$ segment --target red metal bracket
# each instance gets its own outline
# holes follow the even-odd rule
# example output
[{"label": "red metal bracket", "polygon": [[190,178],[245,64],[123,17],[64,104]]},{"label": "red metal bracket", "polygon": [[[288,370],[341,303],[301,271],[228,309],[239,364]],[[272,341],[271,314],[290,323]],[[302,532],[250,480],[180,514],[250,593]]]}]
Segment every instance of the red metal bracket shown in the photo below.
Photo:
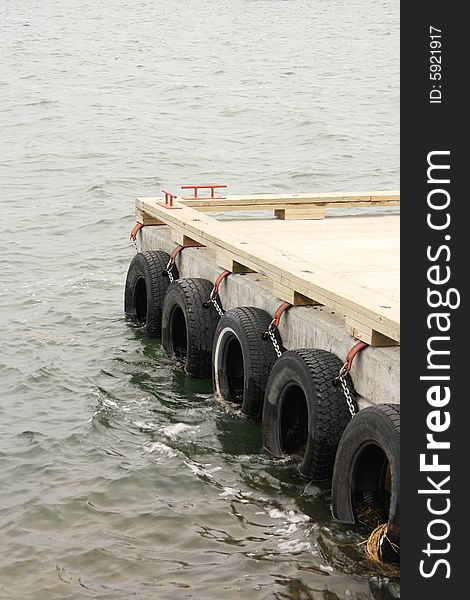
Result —
[{"label": "red metal bracket", "polygon": [[[227,185],[215,184],[201,184],[197,185],[182,185],[181,189],[193,189],[193,197],[183,197],[184,200],[192,200],[197,199],[201,200],[220,199],[226,199],[222,196],[215,196],[215,189],[227,188]],[[201,197],[198,193],[200,189],[211,189],[210,196],[205,197]]]},{"label": "red metal bracket", "polygon": [[284,302],[279,306],[274,315],[272,323],[276,328],[279,326],[280,320],[282,315],[286,310],[292,306],[289,302]]},{"label": "red metal bracket", "polygon": [[[169,276],[171,275],[171,271],[176,262],[176,259],[179,254],[184,248],[185,247],[181,245],[177,245],[174,249],[171,254],[165,270],[163,273],[164,276]],[[173,280],[170,276],[170,281],[174,281]]]},{"label": "red metal bracket", "polygon": [[277,309],[274,314],[273,318],[266,332],[262,336],[265,341],[269,337],[273,338],[275,328],[278,329],[281,317],[284,312],[293,305],[287,302],[283,302]]},{"label": "red metal bracket", "polygon": [[212,303],[221,317],[225,312],[219,305],[217,301],[218,291],[219,293],[219,288],[222,282],[227,276],[231,275],[232,272],[228,270],[224,270],[217,278],[214,284],[213,288],[210,293],[209,300],[203,304],[203,308],[208,308]]},{"label": "red metal bracket", "polygon": [[353,361],[357,353],[363,349],[368,346],[368,344],[362,341],[358,341],[351,349],[348,353],[346,359],[344,367],[348,370],[346,371],[350,371],[352,366]]},{"label": "red metal bracket", "polygon": [[176,258],[180,252],[184,249],[184,246],[180,245],[177,245],[171,253],[169,262],[170,268],[174,265],[175,265],[176,259]]},{"label": "red metal bracket", "polygon": [[163,207],[167,209],[180,209],[183,207],[178,206],[174,206],[173,202],[176,197],[177,199],[177,195],[162,189],[161,191],[165,194],[165,202],[159,202],[158,204]]},{"label": "red metal bracket", "polygon": [[219,288],[221,283],[222,283],[223,279],[231,274],[231,271],[227,270],[224,270],[218,277],[215,282],[214,285],[213,289],[211,293],[215,294],[218,293]]},{"label": "red metal bracket", "polygon": [[136,241],[137,234],[139,230],[143,227],[143,224],[141,223],[136,223],[130,234],[130,240],[132,241]]}]

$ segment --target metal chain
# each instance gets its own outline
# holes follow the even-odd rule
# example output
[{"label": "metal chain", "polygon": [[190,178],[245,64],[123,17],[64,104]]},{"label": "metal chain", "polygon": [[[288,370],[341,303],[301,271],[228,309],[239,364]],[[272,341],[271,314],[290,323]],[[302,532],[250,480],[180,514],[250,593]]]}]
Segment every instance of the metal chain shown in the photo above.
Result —
[{"label": "metal chain", "polygon": [[267,333],[270,338],[277,356],[279,359],[282,355],[282,351],[280,347],[276,337],[274,333],[274,329],[273,324],[272,322],[268,328]]},{"label": "metal chain", "polygon": [[174,280],[174,278],[172,273],[173,263],[172,265],[172,260],[170,257],[170,259],[166,266],[166,272],[170,282],[171,284]]},{"label": "metal chain", "polygon": [[212,303],[216,310],[220,317],[221,316],[222,317],[225,313],[225,312],[221,307],[218,302],[216,296],[218,295],[211,293],[210,298],[210,302]]},{"label": "metal chain", "polygon": [[216,280],[213,288],[210,293],[208,301],[203,304],[204,307],[207,308],[212,304],[220,317],[222,317],[226,312],[219,303],[220,297],[218,291],[220,285],[224,278],[231,274],[231,272],[227,270],[223,271]]},{"label": "metal chain", "polygon": [[132,242],[135,248],[136,253],[139,253],[138,243],[137,240],[138,232],[142,229],[143,225],[143,224],[138,222],[134,227],[131,232],[130,235],[130,239]]},{"label": "metal chain", "polygon": [[283,355],[283,351],[280,346],[276,337],[275,332],[278,328],[279,322],[282,315],[287,309],[291,307],[291,304],[287,302],[283,302],[277,309],[274,314],[273,319],[269,325],[267,331],[263,334],[262,339],[267,340],[269,336],[273,346],[278,359]]},{"label": "metal chain", "polygon": [[352,419],[356,415],[356,411],[354,403],[354,399],[348,386],[346,380],[346,375],[349,373],[346,362],[341,368],[338,377],[335,379],[340,382],[344,396],[345,396],[348,407]]},{"label": "metal chain", "polygon": [[210,293],[209,300],[203,303],[203,307],[207,309],[212,304],[219,315],[221,317],[224,315],[226,311],[220,306],[217,299],[218,297],[218,293],[217,293],[214,288]]}]

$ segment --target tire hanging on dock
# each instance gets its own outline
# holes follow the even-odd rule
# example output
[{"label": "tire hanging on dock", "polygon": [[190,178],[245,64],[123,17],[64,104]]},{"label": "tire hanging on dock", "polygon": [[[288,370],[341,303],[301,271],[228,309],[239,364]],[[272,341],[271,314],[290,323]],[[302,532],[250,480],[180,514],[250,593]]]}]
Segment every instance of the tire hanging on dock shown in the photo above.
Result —
[{"label": "tire hanging on dock", "polygon": [[175,281],[169,285],[163,304],[162,327],[162,345],[167,354],[177,360],[188,374],[196,378],[209,378],[211,374],[213,341],[217,324],[220,318],[212,303],[205,307],[214,285],[208,280],[197,278],[186,278]]},{"label": "tire hanging on dock", "polygon": [[346,428],[339,444],[335,462],[332,483],[332,512],[334,517],[341,522],[351,524],[358,522],[370,521],[371,525],[377,525],[377,521],[387,525],[383,548],[387,560],[397,560],[397,551],[388,542],[398,545],[400,529],[400,406],[396,404],[382,404],[365,408],[359,412]]},{"label": "tire hanging on dock", "polygon": [[[126,318],[137,325],[144,326],[148,336],[161,336],[163,301],[170,282],[165,273],[170,257],[165,251],[148,251],[137,253],[130,263],[125,284],[124,309]],[[178,279],[179,275],[176,266],[173,266],[171,272],[174,279]]]},{"label": "tire hanging on dock", "polygon": [[[266,312],[258,308],[250,307],[242,307],[232,309],[226,312],[219,322],[216,330],[213,348],[213,379],[216,394],[226,401],[240,406],[241,413],[247,416],[255,418],[261,415],[265,391],[270,372],[277,358],[274,348],[270,340],[263,340],[263,336],[272,321],[272,317]],[[279,338],[278,343],[282,345]]]},{"label": "tire hanging on dock", "polygon": [[[266,389],[262,421],[264,447],[274,456],[279,458],[291,455],[296,458],[298,471],[304,476],[316,481],[330,480],[333,468],[337,446],[344,430],[351,418],[346,401],[339,386],[334,383],[342,363],[336,356],[324,350],[310,349],[297,349],[284,353],[274,365]],[[348,375],[348,386],[352,389],[352,383]]]}]

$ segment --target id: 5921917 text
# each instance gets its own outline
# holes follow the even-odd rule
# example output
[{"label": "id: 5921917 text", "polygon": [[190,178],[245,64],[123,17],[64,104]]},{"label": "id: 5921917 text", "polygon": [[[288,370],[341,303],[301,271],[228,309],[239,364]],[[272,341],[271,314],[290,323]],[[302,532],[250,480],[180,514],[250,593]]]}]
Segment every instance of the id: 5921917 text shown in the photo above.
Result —
[{"label": "id: 5921917 text", "polygon": [[429,31],[429,36],[430,40],[429,45],[429,78],[432,82],[432,86],[429,93],[429,102],[432,104],[438,104],[442,103],[442,33],[440,29],[430,26]]}]

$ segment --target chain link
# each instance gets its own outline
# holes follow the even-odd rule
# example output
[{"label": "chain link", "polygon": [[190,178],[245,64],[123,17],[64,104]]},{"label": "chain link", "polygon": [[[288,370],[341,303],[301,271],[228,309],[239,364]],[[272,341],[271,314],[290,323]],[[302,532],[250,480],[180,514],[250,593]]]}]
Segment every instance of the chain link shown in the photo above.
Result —
[{"label": "chain link", "polygon": [[165,271],[167,274],[168,278],[171,284],[174,280],[174,278],[172,272],[173,265],[172,263],[172,259],[170,259],[166,266],[166,270]]},{"label": "chain link", "polygon": [[209,300],[203,305],[207,308],[211,304],[213,305],[216,311],[221,318],[226,312],[219,303],[220,297],[218,291],[219,287],[221,283],[224,278],[231,274],[231,271],[226,270],[217,278],[213,288],[210,293]]},{"label": "chain link", "polygon": [[349,388],[347,384],[346,377],[349,371],[345,363],[341,368],[339,374],[337,378],[341,385],[343,393],[345,397],[351,417],[352,419],[356,415],[356,411],[354,403],[354,399]]},{"label": "chain link", "polygon": [[144,225],[138,222],[134,227],[131,232],[130,235],[130,239],[132,242],[134,246],[137,255],[138,252],[139,254],[139,249],[137,240],[138,234],[138,233],[142,228],[143,226]]},{"label": "chain link", "polygon": [[215,308],[218,314],[222,317],[225,313],[226,312],[222,309],[217,300],[216,295],[211,293],[210,300]]},{"label": "chain link", "polygon": [[215,290],[215,287],[211,292],[208,301],[203,304],[204,308],[208,308],[211,303],[221,318],[225,313],[226,311],[222,308],[218,302],[218,294]]},{"label": "chain link", "polygon": [[282,355],[282,351],[280,347],[276,337],[274,333],[274,328],[273,323],[271,323],[266,332],[271,340],[272,343],[276,354],[279,359]]}]

